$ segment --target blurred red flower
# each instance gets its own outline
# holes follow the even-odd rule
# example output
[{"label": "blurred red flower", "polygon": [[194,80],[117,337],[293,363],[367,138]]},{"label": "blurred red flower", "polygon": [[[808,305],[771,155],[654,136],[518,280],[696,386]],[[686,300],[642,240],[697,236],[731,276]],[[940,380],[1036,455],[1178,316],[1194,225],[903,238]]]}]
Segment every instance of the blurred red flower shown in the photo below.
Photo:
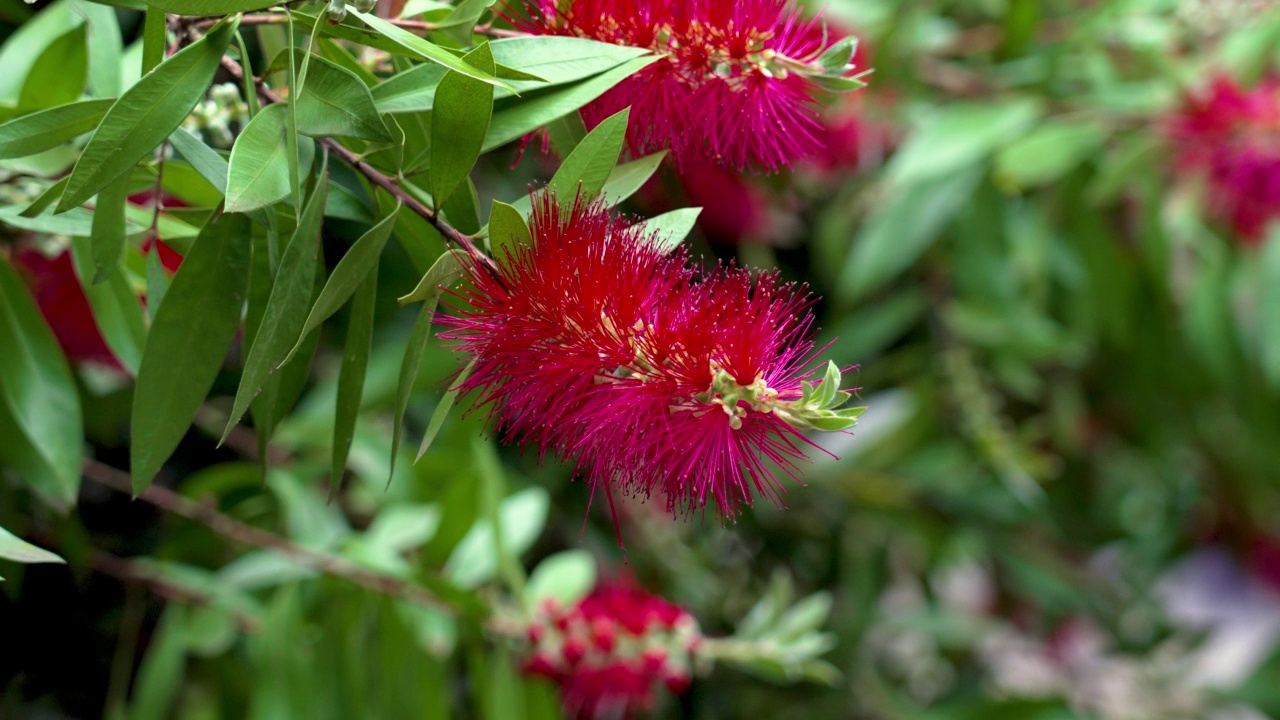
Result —
[{"label": "blurred red flower", "polygon": [[1261,241],[1268,223],[1280,216],[1280,78],[1267,78],[1248,90],[1226,76],[1217,76],[1202,90],[1189,96],[1183,108],[1170,119],[1168,131],[1177,146],[1177,165],[1180,169],[1202,175],[1206,179],[1209,211],[1251,244]]},{"label": "blurred red flower", "polygon": [[601,584],[572,608],[562,608],[553,601],[546,603],[528,629],[532,651],[525,665],[525,673],[551,678],[560,688],[562,701],[568,715],[583,720],[632,717],[636,711],[652,708],[655,700],[654,689],[660,684],[676,695],[688,689],[691,678],[690,655],[700,639],[696,621],[686,610],[659,597],[648,594],[627,583],[615,581]]}]

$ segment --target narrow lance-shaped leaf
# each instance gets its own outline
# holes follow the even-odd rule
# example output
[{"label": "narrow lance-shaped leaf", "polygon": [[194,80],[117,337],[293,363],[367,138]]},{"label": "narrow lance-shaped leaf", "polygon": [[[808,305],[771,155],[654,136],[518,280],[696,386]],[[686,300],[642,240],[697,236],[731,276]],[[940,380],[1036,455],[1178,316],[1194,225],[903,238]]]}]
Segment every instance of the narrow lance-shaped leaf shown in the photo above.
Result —
[{"label": "narrow lance-shaped leaf", "polygon": [[432,414],[415,458],[415,462],[424,456],[443,427],[461,391],[461,386],[469,377],[475,366],[474,358],[463,369],[453,382],[453,386],[443,394]]},{"label": "narrow lance-shaped leaf", "polygon": [[124,175],[104,187],[98,196],[94,211],[91,237],[94,268],[92,283],[97,284],[105,280],[110,271],[118,267],[123,256],[126,237],[125,210],[129,186],[129,175]]},{"label": "narrow lance-shaped leaf", "polygon": [[372,14],[357,11],[352,13],[361,20],[370,28],[409,51],[427,60],[438,63],[448,69],[490,84],[511,89],[508,85],[495,77],[492,71],[487,72],[460,59],[447,50]]},{"label": "narrow lance-shaped leaf", "polygon": [[0,558],[22,563],[65,563],[62,558],[53,553],[31,544],[9,532],[6,528],[0,527]]},{"label": "narrow lance-shaped leaf", "polygon": [[163,142],[182,122],[203,97],[219,66],[222,57],[236,29],[238,21],[232,18],[217,25],[206,35],[170,58],[143,77],[117,100],[94,133],[71,174],[66,191],[58,205],[57,212],[63,212],[79,206],[112,181],[131,170],[134,165]]},{"label": "narrow lance-shaped leaf", "polygon": [[393,417],[393,433],[390,466],[393,476],[400,443],[404,416],[429,338],[432,321],[442,286],[448,286],[461,275],[462,263],[471,262],[464,251],[453,249],[446,252],[440,256],[411,293],[398,299],[402,305],[421,301],[423,305],[412,328],[402,364],[397,386],[395,413]]},{"label": "narrow lance-shaped leaf", "polygon": [[683,208],[658,215],[645,221],[639,226],[642,234],[651,235],[656,243],[666,252],[672,252],[685,238],[694,226],[702,208]]},{"label": "narrow lance-shaped leaf", "polygon": [[372,269],[376,267],[381,253],[395,226],[400,208],[397,206],[390,214],[367,232],[349,249],[330,276],[306,320],[297,343],[281,364],[288,363],[308,335],[336,312],[365,281]]},{"label": "narrow lance-shaped leaf", "polygon": [[86,0],[76,0],[76,12],[86,17],[88,28],[87,42],[89,61],[89,88],[92,94],[102,97],[116,97],[121,91],[121,68],[120,59],[123,53],[123,43],[119,22],[114,8]]},{"label": "narrow lance-shaped leaf", "polygon": [[[469,173],[480,154],[492,115],[493,86],[452,70],[440,83],[436,96],[440,101],[431,117],[431,162],[429,171],[431,190],[438,204],[443,204],[454,192]],[[489,73],[493,72],[493,58],[487,43],[482,44],[462,58],[463,62]]]},{"label": "narrow lance-shaped leaf", "polygon": [[154,318],[143,355],[133,402],[131,457],[134,495],[143,491],[182,438],[212,385],[240,322],[246,292],[250,257],[250,222],[242,215],[228,213],[204,228],[182,264]]},{"label": "narrow lance-shaped leaf", "polygon": [[277,1],[261,0],[146,0],[147,6],[172,14],[194,16],[215,16],[260,10],[281,4]]},{"label": "narrow lance-shaped leaf", "polygon": [[580,82],[513,103],[494,112],[483,150],[487,151],[509,143],[570,112],[575,111],[599,97],[622,81],[655,61],[656,56],[643,56],[626,62],[608,71]]},{"label": "narrow lance-shaped leaf", "polygon": [[335,410],[334,434],[331,460],[330,489],[331,493],[335,491],[340,483],[350,450],[358,418],[372,345],[374,314],[376,303],[378,267],[375,263],[367,272],[365,277],[353,295],[338,382]]},{"label": "narrow lance-shaped leaf", "polygon": [[305,206],[300,222],[282,256],[262,323],[253,340],[228,423],[222,438],[223,442],[265,384],[268,377],[284,359],[299,336],[307,315],[314,281],[324,209],[328,188],[327,167],[322,170],[314,191]]},{"label": "narrow lance-shaped leaf", "polygon": [[561,205],[572,206],[576,197],[585,202],[592,200],[600,193],[618,161],[625,139],[630,109],[626,108],[602,121],[578,143],[572,153],[566,158],[549,183],[548,190],[554,194]]},{"label": "narrow lance-shaped leaf", "polygon": [[21,116],[0,125],[0,160],[33,155],[54,148],[96,128],[114,103],[115,99],[96,99],[72,103]]},{"label": "narrow lance-shaped leaf", "polygon": [[68,506],[75,499],[80,479],[81,449],[83,438],[81,409],[74,379],[58,344],[23,282],[7,260],[0,257],[0,359],[0,401],[5,404],[4,413],[10,417],[34,454],[32,470],[40,475],[27,478],[47,499]]}]

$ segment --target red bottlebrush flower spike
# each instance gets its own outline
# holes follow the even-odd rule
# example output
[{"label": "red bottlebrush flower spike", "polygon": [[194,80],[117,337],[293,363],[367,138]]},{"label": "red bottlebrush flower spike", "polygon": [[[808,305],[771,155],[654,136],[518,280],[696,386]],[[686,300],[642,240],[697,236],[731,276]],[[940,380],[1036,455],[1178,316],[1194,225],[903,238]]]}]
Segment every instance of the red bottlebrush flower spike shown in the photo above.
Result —
[{"label": "red bottlebrush flower spike", "polygon": [[473,370],[460,386],[463,391],[478,390],[506,441],[528,444],[576,463],[595,490],[603,488],[611,501],[613,488],[646,496],[659,492],[672,513],[700,511],[711,503],[722,517],[731,517],[758,495],[778,499],[782,489],[775,468],[792,477],[809,441],[803,429],[840,430],[853,426],[861,408],[838,409],[851,395],[839,391],[840,373],[832,364],[819,384],[808,383],[812,358],[810,299],[804,289],[780,282],[776,275],[719,267],[700,274],[687,267],[684,251],[666,254],[656,241],[611,215],[603,205],[578,203],[566,209],[547,196],[534,199],[531,246],[517,248],[494,273],[473,266],[456,315],[440,318],[459,351],[472,356]]},{"label": "red bottlebrush flower spike", "polygon": [[829,44],[820,20],[804,18],[791,0],[634,0],[541,0],[528,20],[512,16],[507,18],[526,32],[582,37],[650,50],[660,58],[581,110],[588,127],[630,105],[633,112],[627,142],[635,155],[670,148],[678,166],[698,158],[738,169],[777,170],[816,150],[817,122],[814,101],[824,88],[850,89],[862,85],[850,76],[852,44]]},{"label": "red bottlebrush flower spike", "polygon": [[[676,694],[688,688],[691,675],[691,653],[701,638],[695,619],[685,609],[621,582],[600,585],[571,609],[547,608],[546,617],[535,618],[532,627],[538,628],[524,672],[549,678],[559,686],[567,715],[582,720],[633,717],[636,711],[652,708],[655,700],[654,689],[660,684]],[[609,636],[606,642],[600,642],[602,634]]]},{"label": "red bottlebrush flower spike", "polygon": [[1185,108],[1170,121],[1169,133],[1178,145],[1177,165],[1182,169],[1205,176],[1210,211],[1237,232],[1248,243],[1260,242],[1268,223],[1280,217],[1280,78],[1269,78],[1248,91],[1226,77],[1216,77],[1204,91],[1189,98]]}]

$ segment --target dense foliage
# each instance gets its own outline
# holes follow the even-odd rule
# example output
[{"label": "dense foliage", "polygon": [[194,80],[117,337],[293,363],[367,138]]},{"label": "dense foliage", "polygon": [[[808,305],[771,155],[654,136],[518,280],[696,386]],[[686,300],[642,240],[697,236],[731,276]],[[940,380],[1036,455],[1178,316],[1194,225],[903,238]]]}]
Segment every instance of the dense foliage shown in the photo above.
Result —
[{"label": "dense foliage", "polygon": [[1246,0],[832,0],[828,6],[767,0],[472,1],[0,0],[0,621],[0,717],[478,717],[1257,718],[1280,714],[1280,452],[1280,8]]}]

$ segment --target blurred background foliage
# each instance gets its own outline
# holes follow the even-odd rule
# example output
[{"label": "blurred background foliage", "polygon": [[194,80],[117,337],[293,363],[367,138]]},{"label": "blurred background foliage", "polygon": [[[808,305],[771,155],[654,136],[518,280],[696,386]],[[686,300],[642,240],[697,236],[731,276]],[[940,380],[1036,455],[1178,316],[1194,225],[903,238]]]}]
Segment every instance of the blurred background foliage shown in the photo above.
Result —
[{"label": "blurred background foliage", "polygon": [[[777,176],[741,177],[710,168],[664,169],[623,209],[644,217],[685,205],[704,206],[693,254],[781,270],[813,287],[827,354],[852,372],[868,410],[854,434],[826,440],[838,459],[817,455],[780,510],[762,503],[726,528],[711,518],[672,522],[659,508],[625,499],[618,507],[626,551],[619,549],[609,513],[566,468],[487,440],[480,417],[456,413],[418,464],[407,447],[391,473],[391,413],[413,313],[396,305],[424,270],[392,242],[381,260],[368,382],[342,488],[328,501],[333,413],[346,316],[324,330],[294,411],[278,425],[263,472],[252,432],[215,449],[240,367],[234,352],[207,406],[158,480],[197,518],[208,509],[301,547],[284,554],[87,482],[70,514],[53,512],[14,482],[0,482],[0,526],[65,557],[67,565],[0,565],[0,715],[7,717],[557,717],[553,686],[519,675],[521,644],[485,635],[485,609],[525,584],[590,586],[592,577],[624,577],[690,610],[707,636],[733,636],[754,608],[777,619],[796,598],[821,593],[811,617],[789,616],[835,671],[750,658],[696,677],[688,694],[660,699],[657,716],[989,719],[1257,718],[1280,715],[1280,233],[1249,237],[1216,210],[1209,177],[1176,160],[1188,141],[1170,131],[1178,113],[1219,76],[1251,89],[1280,66],[1280,13],[1274,3],[1243,0],[831,0],[824,17],[862,40],[859,63],[874,69],[868,90],[835,99],[824,111],[826,153]],[[92,478],[126,466],[130,383],[88,362],[76,365]],[[85,42],[56,20],[28,33],[53,11],[0,0],[1,64]],[[519,160],[511,146],[484,157],[474,177],[481,197],[513,198],[558,163],[532,142]],[[422,605],[402,585],[370,590],[297,561],[309,551],[427,587],[454,610]],[[457,360],[432,342],[405,423],[423,431]],[[31,201],[22,184],[45,175],[28,160],[0,161],[6,204]],[[368,224],[328,222],[323,245],[331,264]],[[1265,136],[1280,184],[1280,109]],[[503,552],[497,552],[486,506],[498,503]],[[127,42],[140,32],[138,12],[119,11]],[[537,580],[540,563],[552,556],[565,577]],[[137,65],[137,47],[126,51],[122,73]],[[768,641],[786,647],[784,627]]]}]

